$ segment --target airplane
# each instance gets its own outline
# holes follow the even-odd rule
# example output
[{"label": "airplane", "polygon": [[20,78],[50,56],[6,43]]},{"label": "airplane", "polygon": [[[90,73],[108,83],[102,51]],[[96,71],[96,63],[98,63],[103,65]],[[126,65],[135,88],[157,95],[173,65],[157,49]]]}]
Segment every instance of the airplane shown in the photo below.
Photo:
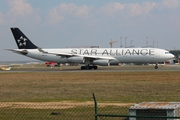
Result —
[{"label": "airplane", "polygon": [[32,58],[43,61],[55,62],[60,64],[65,63],[73,63],[84,64],[81,68],[82,70],[93,69],[98,69],[98,66],[100,66],[119,65],[119,63],[155,63],[154,69],[158,69],[158,62],[169,60],[174,58],[174,55],[169,52],[168,50],[156,48],[148,48],[150,47],[144,48],[68,48],[54,49],[56,48],[51,49],[47,49],[39,47],[32,43],[24,34],[19,28],[13,27],[15,28],[10,28],[14,37],[15,40],[18,47],[18,49],[5,49],[13,52],[19,54]]},{"label": "airplane", "polygon": [[5,68],[7,67],[0,68],[3,70],[11,70],[11,67]]}]

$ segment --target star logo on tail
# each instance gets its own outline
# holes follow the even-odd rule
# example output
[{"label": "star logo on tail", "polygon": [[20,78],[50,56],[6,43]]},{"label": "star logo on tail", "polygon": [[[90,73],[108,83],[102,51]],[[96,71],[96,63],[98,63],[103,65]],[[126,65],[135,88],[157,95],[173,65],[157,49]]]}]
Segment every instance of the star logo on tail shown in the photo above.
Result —
[{"label": "star logo on tail", "polygon": [[20,47],[21,46],[26,46],[26,43],[27,39],[25,37],[24,39],[22,35],[17,41]]}]

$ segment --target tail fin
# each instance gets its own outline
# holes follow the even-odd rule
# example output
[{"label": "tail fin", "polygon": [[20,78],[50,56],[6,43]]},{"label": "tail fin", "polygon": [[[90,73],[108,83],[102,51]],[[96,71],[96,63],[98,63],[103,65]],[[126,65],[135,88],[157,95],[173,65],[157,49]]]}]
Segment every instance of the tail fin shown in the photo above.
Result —
[{"label": "tail fin", "polygon": [[11,28],[11,30],[15,39],[17,45],[19,49],[37,49],[38,47],[31,42],[21,31],[19,28]]}]

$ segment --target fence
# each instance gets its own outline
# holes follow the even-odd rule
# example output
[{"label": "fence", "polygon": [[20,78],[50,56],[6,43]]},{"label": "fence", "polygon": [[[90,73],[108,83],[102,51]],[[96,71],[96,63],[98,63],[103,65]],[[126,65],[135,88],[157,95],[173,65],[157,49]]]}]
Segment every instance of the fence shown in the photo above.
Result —
[{"label": "fence", "polygon": [[[149,120],[179,120],[180,116],[171,116],[173,115],[167,116],[162,116],[162,112],[154,111],[157,113],[154,115],[147,114],[150,112],[145,110],[144,109],[144,113],[140,115],[130,115],[130,108],[135,104],[133,103],[112,103],[108,102],[104,103],[97,103],[95,95],[93,93],[93,100],[95,101],[85,102],[44,102],[40,103],[32,102],[1,102],[0,105],[0,119],[3,120],[32,120],[36,119],[37,120],[52,120],[56,119],[69,120],[100,120],[110,120],[108,119],[114,120],[118,119],[119,120]],[[180,108],[177,104],[176,107],[179,109],[175,112],[179,114],[180,114]]]},{"label": "fence", "polygon": [[[115,118],[119,118],[119,119],[121,118],[125,120],[147,120],[145,119],[150,120],[179,120],[180,118],[180,103],[174,103],[176,108],[172,109],[173,108],[170,108],[170,105],[172,105],[172,102],[171,104],[166,102],[167,103],[164,103],[160,104],[162,105],[156,103],[156,105],[159,105],[157,106],[153,106],[153,108],[150,107],[155,104],[151,104],[149,103],[148,102],[148,106],[147,103],[144,105],[147,105],[148,107],[145,109],[142,105],[139,107],[136,106],[133,110],[136,114],[138,114],[139,108],[141,109],[141,115],[132,115],[131,116],[131,112],[129,112],[130,114],[126,114],[122,113],[116,114],[108,113],[110,114],[102,114],[104,113],[99,114],[98,110],[98,106],[95,95],[93,93],[94,105],[94,112],[95,120],[99,120],[97,119],[101,117],[112,118],[110,119]],[[169,106],[169,108],[162,108],[164,107],[163,106],[168,107],[168,106],[165,105],[169,105]],[[137,111],[134,111],[135,108],[138,108]],[[161,106],[162,106],[163,107],[159,107]],[[131,108],[132,110],[132,107]],[[178,110],[175,110],[176,109]],[[171,114],[168,114],[169,113]]]}]

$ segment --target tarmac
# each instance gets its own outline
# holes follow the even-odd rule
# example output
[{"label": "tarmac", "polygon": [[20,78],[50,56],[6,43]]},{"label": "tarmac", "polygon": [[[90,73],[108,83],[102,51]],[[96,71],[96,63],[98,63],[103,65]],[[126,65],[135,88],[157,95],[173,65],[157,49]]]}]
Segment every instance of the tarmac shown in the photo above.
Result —
[{"label": "tarmac", "polygon": [[[155,70],[153,65],[132,65],[114,66],[98,66],[98,68],[97,70],[91,69],[93,70],[82,70],[81,71],[80,66],[68,66],[54,67],[50,67],[34,65],[28,65],[14,66],[8,65],[11,66],[12,68],[12,69],[8,71],[6,71],[0,70],[0,73],[9,72],[147,72],[152,71],[150,72],[161,71],[180,71],[180,65],[176,65],[175,64],[171,65],[159,65],[159,68]],[[9,66],[7,65],[6,65],[7,68]]]}]

